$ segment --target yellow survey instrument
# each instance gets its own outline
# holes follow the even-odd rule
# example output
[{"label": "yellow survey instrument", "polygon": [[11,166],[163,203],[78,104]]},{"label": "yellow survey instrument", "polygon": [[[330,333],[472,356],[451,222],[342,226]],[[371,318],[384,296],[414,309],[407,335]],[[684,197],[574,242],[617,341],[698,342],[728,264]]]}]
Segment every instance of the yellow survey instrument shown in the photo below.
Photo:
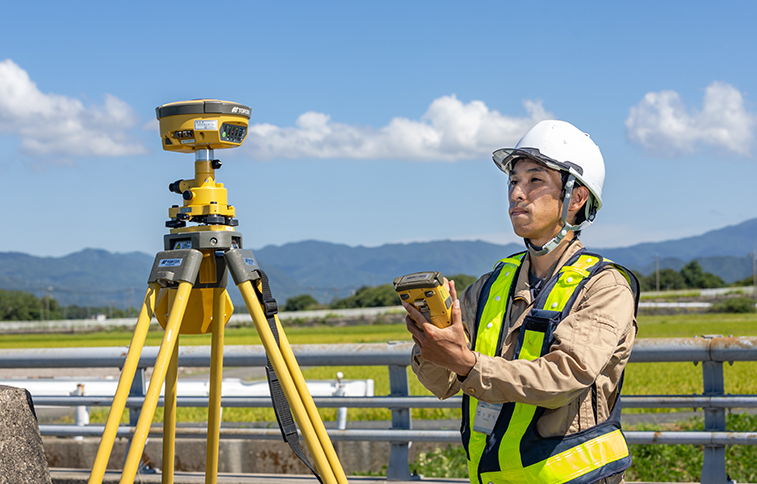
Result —
[{"label": "yellow survey instrument", "polygon": [[[270,363],[266,368],[272,388],[273,401],[284,439],[307,466],[319,474],[324,484],[348,484],[345,475],[278,318],[276,301],[271,294],[267,276],[258,265],[252,251],[243,248],[241,234],[234,229],[238,224],[233,206],[228,204],[226,188],[216,181],[216,171],[223,165],[214,156],[214,150],[240,146],[246,137],[251,108],[237,103],[207,99],[165,104],[156,109],[164,150],[195,153],[195,177],[185,180],[177,180],[169,185],[169,190],[181,195],[184,202],[171,208],[166,226],[172,230],[164,238],[164,251],[157,253],[148,281],[148,287],[88,483],[101,484],[115,440],[120,433],[133,435],[119,484],[132,484],[135,480],[162,388],[165,382],[162,483],[173,483],[174,472],[179,341],[181,335],[211,333],[211,344],[205,484],[216,484],[217,478],[220,430],[224,329],[232,314],[233,306],[226,289],[229,272],[238,287],[265,348]],[[154,370],[138,416],[133,414],[129,428],[119,428],[152,317],[157,319],[165,331],[154,366]],[[314,462],[314,468],[301,449],[292,413]]]},{"label": "yellow survey instrument", "polygon": [[191,153],[198,149],[216,149],[233,148],[241,145],[247,135],[248,123],[252,112],[251,108],[237,103],[212,99],[200,99],[188,101],[171,103],[156,107],[156,115],[160,124],[160,131],[164,150]]},{"label": "yellow survey instrument", "polygon": [[445,328],[451,324],[451,315],[452,299],[444,284],[444,279],[441,272],[417,272],[396,278],[393,281],[395,289],[402,300],[415,306],[428,321],[441,328]]}]

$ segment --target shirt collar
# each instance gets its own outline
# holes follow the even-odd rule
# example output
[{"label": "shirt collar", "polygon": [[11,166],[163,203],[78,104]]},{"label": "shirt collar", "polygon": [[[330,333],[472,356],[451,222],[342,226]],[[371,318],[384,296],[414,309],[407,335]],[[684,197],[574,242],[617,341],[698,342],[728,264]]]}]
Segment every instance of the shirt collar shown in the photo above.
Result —
[{"label": "shirt collar", "polygon": [[[514,300],[522,300],[527,304],[531,304],[532,300],[530,291],[530,287],[528,275],[530,268],[530,260],[532,256],[529,252],[524,259],[520,269],[513,297]],[[580,250],[584,248],[580,240],[575,240],[562,255],[555,267],[556,272],[564,265]]]}]

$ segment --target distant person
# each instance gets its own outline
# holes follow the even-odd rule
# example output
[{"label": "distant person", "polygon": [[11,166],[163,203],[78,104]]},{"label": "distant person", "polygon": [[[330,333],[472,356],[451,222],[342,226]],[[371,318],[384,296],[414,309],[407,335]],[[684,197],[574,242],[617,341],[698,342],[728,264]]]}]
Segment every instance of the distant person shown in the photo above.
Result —
[{"label": "distant person", "polygon": [[592,223],[602,204],[602,189],[605,173],[603,156],[590,137],[569,123],[551,120],[538,123],[513,148],[494,151],[494,163],[509,176],[509,216],[515,233],[524,239],[527,250],[499,261],[494,269],[465,290],[458,301],[453,280],[447,283],[453,299],[452,326],[442,329],[431,324],[411,305],[403,303],[409,315],[405,320],[415,342],[411,364],[421,383],[442,400],[463,391],[462,439],[467,455],[471,483],[624,483],[624,472],[631,464],[630,450],[620,429],[620,389],[637,330],[635,315],[638,298],[638,283],[630,271],[584,249],[578,238],[580,231]]}]

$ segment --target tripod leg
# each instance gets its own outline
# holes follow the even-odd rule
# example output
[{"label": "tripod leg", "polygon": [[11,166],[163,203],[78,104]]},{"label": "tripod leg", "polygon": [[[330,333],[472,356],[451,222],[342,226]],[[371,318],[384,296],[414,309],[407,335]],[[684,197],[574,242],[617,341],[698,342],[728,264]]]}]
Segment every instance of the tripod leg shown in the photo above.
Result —
[{"label": "tripod leg", "polygon": [[175,345],[168,366],[165,381],[164,404],[163,435],[163,459],[161,480],[162,484],[172,484],[174,479],[175,455],[176,404],[178,377],[178,363],[179,341],[180,337],[177,335]]},{"label": "tripod leg", "polygon": [[165,380],[167,369],[167,363],[173,352],[178,338],[179,331],[186,307],[188,299],[192,289],[192,284],[187,282],[181,282],[178,287],[168,319],[163,340],[155,363],[153,372],[134,435],[121,478],[120,484],[132,484],[134,480],[157,405],[161,388]]},{"label": "tripod leg", "polygon": [[224,296],[225,288],[214,288],[214,303],[212,329],[210,389],[208,412],[208,429],[206,459],[205,484],[217,484],[217,479],[221,416],[221,402],[224,334],[225,326],[225,303]]},{"label": "tripod leg", "polygon": [[295,384],[309,418],[312,423],[318,438],[321,443],[330,466],[334,473],[337,481],[341,484],[347,484],[347,479],[332,443],[327,433],[305,381],[277,314],[275,317],[279,339],[279,344],[283,358]]},{"label": "tripod leg", "polygon": [[129,392],[131,387],[147,334],[160,287],[158,283],[150,283],[148,287],[120,377],[116,393],[114,397],[89,480],[89,484],[101,484],[114,443]]},{"label": "tripod leg", "polygon": [[322,445],[316,434],[311,420],[303,405],[300,395],[295,386],[282,354],[268,325],[266,317],[250,281],[244,281],[238,285],[266,351],[291,407],[292,412],[303,435],[319,473],[326,484],[333,484],[337,483],[334,472],[326,456]]}]

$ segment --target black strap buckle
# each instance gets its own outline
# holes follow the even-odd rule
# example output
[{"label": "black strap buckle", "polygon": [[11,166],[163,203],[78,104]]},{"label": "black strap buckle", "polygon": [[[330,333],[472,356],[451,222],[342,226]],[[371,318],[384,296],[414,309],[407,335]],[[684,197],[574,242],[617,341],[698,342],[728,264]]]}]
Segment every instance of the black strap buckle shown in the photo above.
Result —
[{"label": "black strap buckle", "polygon": [[272,299],[263,299],[263,305],[264,311],[266,318],[273,317],[278,311],[278,305],[275,299],[271,298]]}]

